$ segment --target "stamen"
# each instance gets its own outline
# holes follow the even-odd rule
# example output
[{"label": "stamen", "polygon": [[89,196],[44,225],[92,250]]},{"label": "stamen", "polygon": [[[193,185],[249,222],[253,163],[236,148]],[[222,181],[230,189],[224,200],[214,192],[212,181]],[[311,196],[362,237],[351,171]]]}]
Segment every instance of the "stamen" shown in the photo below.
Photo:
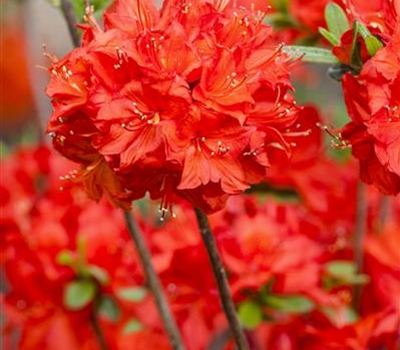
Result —
[{"label": "stamen", "polygon": [[164,221],[167,214],[169,213],[171,218],[176,218],[176,215],[173,210],[173,204],[171,198],[171,189],[170,191],[171,184],[167,176],[165,176],[162,181],[160,188],[161,191],[164,191],[164,194],[161,199],[160,204],[158,211],[161,215],[160,216],[160,221]]},{"label": "stamen", "polygon": [[46,45],[44,44],[42,45],[43,51],[43,56],[48,59],[54,64],[57,62],[58,62],[58,58],[56,56],[49,53]]},{"label": "stamen", "polygon": [[95,31],[99,33],[103,31],[102,30],[100,26],[97,22],[94,13],[94,6],[90,5],[89,2],[86,5],[84,19],[85,22],[89,24],[89,26],[93,28]]},{"label": "stamen", "polygon": [[328,126],[324,125],[323,125],[319,122],[315,124],[317,125],[316,126],[333,138],[333,140],[331,140],[331,146],[337,149],[343,149],[351,147],[351,145],[347,140],[343,140],[342,137],[341,133],[334,134],[334,132],[330,130]]},{"label": "stamen", "polygon": [[218,94],[225,95],[225,94],[229,94],[238,87],[245,83],[245,82],[248,78],[247,74],[243,75],[243,78],[240,80],[237,79],[237,74],[236,72],[232,72],[232,73],[227,75],[222,83],[213,87],[213,91],[218,91]]},{"label": "stamen", "polygon": [[182,2],[181,8],[181,12],[182,14],[186,14],[188,13],[191,6],[191,4],[183,3]]},{"label": "stamen", "polygon": [[254,157],[258,155],[261,151],[262,152],[265,145],[265,143],[261,143],[258,147],[252,150],[241,153],[244,155],[242,156],[254,156]]},{"label": "stamen", "polygon": [[398,110],[398,106],[393,106],[393,107],[389,105],[386,105],[384,106],[386,111],[387,117],[388,122],[396,122],[400,121],[400,110]]},{"label": "stamen", "polygon": [[285,136],[290,137],[294,137],[309,136],[312,132],[312,130],[311,129],[307,129],[307,130],[299,132],[286,132],[282,134]]}]

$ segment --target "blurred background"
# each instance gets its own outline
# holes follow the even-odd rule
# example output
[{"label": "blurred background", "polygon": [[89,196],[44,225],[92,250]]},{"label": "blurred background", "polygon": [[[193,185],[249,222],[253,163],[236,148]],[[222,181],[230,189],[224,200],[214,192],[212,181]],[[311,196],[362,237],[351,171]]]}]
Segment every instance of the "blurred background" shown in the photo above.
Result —
[{"label": "blurred background", "polygon": [[25,1],[1,0],[1,11],[0,82],[0,116],[1,120],[0,133],[3,148],[18,143],[27,141],[31,138],[42,137],[46,122],[51,112],[50,102],[44,92],[48,79],[47,72],[45,68],[48,64],[46,59],[43,55],[43,44],[45,44],[50,52],[60,57],[69,51],[73,47],[65,24],[60,12],[47,1],[43,0]]}]

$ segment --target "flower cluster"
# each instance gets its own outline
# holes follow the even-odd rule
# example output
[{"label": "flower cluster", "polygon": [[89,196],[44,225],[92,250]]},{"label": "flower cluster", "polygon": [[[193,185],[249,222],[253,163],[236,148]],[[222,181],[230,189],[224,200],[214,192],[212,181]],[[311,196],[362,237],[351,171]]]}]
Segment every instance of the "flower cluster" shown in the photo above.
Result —
[{"label": "flower cluster", "polygon": [[353,30],[343,34],[340,45],[332,50],[344,64],[350,65],[355,55],[359,57],[359,71],[348,73],[343,77],[343,92],[351,121],[344,129],[342,134],[345,145],[351,145],[353,154],[360,162],[360,175],[362,180],[367,183],[376,185],[384,194],[396,194],[400,192],[400,159],[399,155],[400,137],[399,131],[400,125],[399,105],[400,101],[400,21],[399,17],[400,9],[397,1],[386,1],[365,3],[350,1],[348,5],[349,14],[371,32],[371,36],[367,40],[379,40],[376,48],[367,47],[367,42],[358,38],[358,48],[352,47]]},{"label": "flower cluster", "polygon": [[270,40],[272,28],[263,23],[263,14],[259,11],[237,6],[234,1],[198,1],[190,3],[179,0],[167,1],[159,12],[150,1],[118,0],[105,14],[103,32],[88,13],[81,46],[60,60],[55,60],[49,69],[52,77],[46,91],[52,99],[54,109],[48,129],[56,149],[68,158],[83,164],[83,171],[79,176],[85,183],[91,197],[98,199],[104,189],[119,205],[125,205],[149,192],[153,199],[161,198],[161,211],[171,210],[174,194],[185,198],[208,213],[221,209],[229,195],[238,194],[264,179],[270,165],[289,156],[291,148],[285,137],[285,130],[295,122],[298,109],[291,95],[288,68],[291,63],[280,47]]},{"label": "flower cluster", "polygon": [[[400,199],[385,199],[373,188],[368,188],[368,234],[364,246],[365,268],[361,276],[352,269],[355,195],[356,179],[354,167],[342,166],[332,161],[332,167],[325,170],[332,173],[334,168],[342,168],[342,173],[336,173],[336,182],[351,190],[340,193],[316,191],[314,195],[329,203],[328,207],[317,210],[309,203],[275,201],[271,195],[265,201],[253,195],[231,198],[224,210],[209,217],[228,273],[230,284],[241,321],[246,327],[248,337],[257,349],[374,349],[394,349],[398,339],[399,306],[396,297],[400,284],[399,257],[396,250],[399,243]],[[143,280],[133,248],[129,242],[120,211],[102,201],[98,205],[89,200],[81,188],[74,187],[69,191],[58,192],[59,175],[75,168],[43,147],[21,151],[6,161],[5,179],[13,190],[2,187],[1,218],[2,262],[8,286],[4,299],[6,321],[4,331],[6,345],[18,338],[18,349],[99,349],[99,340],[92,326],[95,319],[110,349],[170,349]],[[223,340],[228,328],[219,303],[217,289],[209,264],[206,251],[198,234],[195,216],[187,202],[178,203],[175,207],[177,218],[168,220],[161,226],[152,203],[144,202],[141,206],[140,224],[151,248],[153,258],[188,350],[202,350]],[[335,205],[338,197],[348,200],[349,208],[334,220],[323,214]],[[358,316],[352,307],[352,288],[359,283],[365,284]],[[84,301],[77,295],[69,294],[70,286],[85,285],[84,292],[94,288],[94,293]],[[309,181],[310,190],[317,189],[331,179],[322,179],[318,182]],[[303,166],[304,176],[315,165]],[[291,184],[292,189],[300,192],[302,185]]]},{"label": "flower cluster", "polygon": [[[73,173],[76,166],[54,154],[46,146],[21,150],[2,164],[6,170],[2,174],[0,213],[2,270],[8,290],[2,297],[2,307],[6,321],[2,330],[6,349],[13,349],[18,338],[18,349],[99,349],[93,322],[97,318],[98,326],[103,330],[106,341],[112,341],[120,349],[128,349],[131,342],[140,341],[161,349],[157,344],[166,344],[156,313],[155,307],[145,294],[139,310],[136,304],[127,301],[123,294],[132,289],[142,290],[143,278],[137,262],[133,245],[129,239],[121,213],[105,202],[97,204],[89,199],[81,188],[75,188],[71,191],[59,191],[59,187],[63,182],[59,177],[69,171]],[[147,322],[151,323],[152,330],[149,336],[146,329],[139,335],[130,334],[125,336],[124,329],[144,312],[148,315]],[[143,325],[147,320],[142,318]]]}]

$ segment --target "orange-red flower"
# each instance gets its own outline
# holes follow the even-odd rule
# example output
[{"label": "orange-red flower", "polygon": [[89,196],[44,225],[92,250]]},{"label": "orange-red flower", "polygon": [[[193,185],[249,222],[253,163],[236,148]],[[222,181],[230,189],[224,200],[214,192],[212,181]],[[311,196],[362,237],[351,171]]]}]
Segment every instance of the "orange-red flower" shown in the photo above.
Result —
[{"label": "orange-red flower", "polygon": [[166,1],[159,12],[150,1],[118,0],[105,14],[104,31],[99,28],[88,13],[89,24],[85,25],[82,45],[60,60],[54,60],[50,68],[51,78],[47,91],[52,100],[54,110],[48,129],[55,147],[67,157],[84,165],[81,176],[85,181],[90,195],[97,199],[104,191],[119,205],[125,206],[149,192],[152,198],[162,198],[161,210],[170,209],[174,195],[184,197],[207,212],[213,212],[222,208],[229,195],[240,193],[251,185],[264,179],[268,168],[274,160],[290,156],[290,146],[285,139],[284,130],[295,122],[298,110],[291,95],[288,68],[290,63],[287,56],[271,40],[271,27],[263,23],[263,15],[254,10],[237,6],[234,1],[199,1],[190,4],[180,0]]},{"label": "orange-red flower", "polygon": [[[2,337],[22,350],[41,349],[65,349],[94,350],[100,348],[91,324],[91,315],[98,307],[96,298],[102,297],[111,298],[119,316],[112,322],[109,317],[97,316],[109,347],[115,349],[130,349],[137,341],[163,349],[168,349],[166,337],[162,333],[154,305],[146,300],[138,307],[122,298],[119,293],[120,289],[142,284],[143,278],[120,211],[105,202],[95,203],[87,198],[81,188],[74,188],[70,191],[58,191],[62,181],[58,178],[70,170],[73,177],[75,165],[52,153],[47,147],[41,147],[19,150],[16,154],[2,161],[0,216],[1,267],[7,287],[1,297],[1,306],[4,311],[5,321],[1,328]],[[66,303],[63,296],[68,285],[82,279],[96,284],[96,295],[80,308],[75,309]],[[143,325],[143,331],[126,335],[123,328],[135,314]],[[96,271],[96,275],[90,275],[89,271]],[[135,349],[143,349],[139,343]]]},{"label": "orange-red flower", "polygon": [[[264,201],[253,195],[231,197],[225,210],[210,216],[210,222],[227,269],[228,278],[239,310],[248,302],[264,318],[247,334],[260,349],[361,349],[395,349],[398,342],[399,306],[396,298],[400,285],[398,248],[400,228],[400,199],[391,197],[388,203],[375,188],[369,186],[367,196],[368,209],[363,271],[367,278],[363,287],[358,320],[350,307],[352,276],[348,275],[346,266],[351,267],[351,234],[354,229],[355,193],[355,176],[341,171],[333,172],[333,165],[317,172],[313,169],[315,160],[319,158],[320,136],[317,128],[297,144],[318,152],[303,154],[302,148],[297,149],[287,181],[307,199],[307,203],[287,203],[270,196]],[[112,297],[120,312],[120,317],[112,322],[101,313],[98,318],[109,347],[117,350],[153,348],[167,350],[169,346],[150,296],[137,303],[122,299],[121,290],[144,282],[125,228],[121,212],[103,201],[97,204],[87,199],[80,187],[59,192],[58,187],[63,183],[58,177],[71,169],[70,177],[76,176],[72,165],[43,147],[19,152],[14,157],[3,161],[4,168],[0,190],[1,263],[6,275],[8,288],[1,300],[7,321],[1,331],[7,347],[15,329],[19,330],[18,347],[23,350],[38,349],[59,349],[96,350],[98,346],[90,321],[91,314],[96,308],[95,300],[78,310],[71,310],[63,300],[63,291],[70,282],[89,277],[86,269],[78,270],[75,266],[100,268],[101,274],[89,276],[96,281],[98,297]],[[175,210],[177,217],[161,226],[153,205],[146,201],[140,205],[146,216],[138,217],[179,327],[189,350],[201,350],[208,347],[226,331],[227,324],[219,302],[217,287],[211,272],[206,251],[198,234],[194,211],[187,202],[177,203]],[[289,140],[294,141],[294,129],[301,132],[315,124],[317,117],[314,109],[306,108],[299,121],[301,127],[293,129]],[[142,178],[138,176],[135,184],[156,183],[155,188],[173,186],[173,175],[163,180],[153,172]],[[130,332],[125,328],[134,315],[144,329]],[[233,136],[239,122],[234,117],[228,117],[231,123],[228,136]],[[344,267],[343,273],[328,269],[329,264],[338,263]],[[61,256],[72,258],[73,264],[63,265]],[[306,188],[313,193],[314,202],[304,193]],[[330,181],[334,184],[331,191],[324,190]],[[322,179],[327,174],[334,176],[334,181]],[[207,195],[214,200],[215,193],[212,188]],[[211,142],[215,127],[208,133]],[[307,182],[307,172],[314,181]],[[248,135],[235,138],[239,142]],[[348,205],[345,211],[339,203]],[[58,344],[55,337],[64,341]],[[182,132],[188,132],[183,124]]]},{"label": "orange-red flower", "polygon": [[[399,112],[400,94],[400,25],[397,2],[383,1],[368,5],[351,4],[352,14],[357,20],[365,20],[365,24],[380,41],[384,47],[380,49],[371,57],[371,53],[367,54],[365,44],[361,42],[361,55],[362,67],[359,73],[352,75],[348,72],[343,78],[343,87],[345,100],[351,121],[343,130],[342,135],[346,145],[351,145],[353,154],[360,162],[360,177],[365,182],[376,186],[385,194],[396,194],[400,192],[400,116]],[[345,45],[349,40],[351,32],[342,35],[342,48],[335,48],[339,58],[345,60],[352,53],[348,51],[352,45]],[[370,9],[373,5],[379,9],[378,16]]]},{"label": "orange-red flower", "polygon": [[23,123],[28,122],[35,112],[34,100],[31,86],[29,70],[33,68],[29,63],[29,52],[24,45],[27,39],[25,33],[22,12],[19,6],[14,6],[15,3],[5,2],[1,4],[3,13],[1,22],[2,32],[2,40],[3,49],[6,54],[2,54],[0,60],[0,88],[2,92],[0,95],[0,124],[3,135],[5,130],[17,127]]}]

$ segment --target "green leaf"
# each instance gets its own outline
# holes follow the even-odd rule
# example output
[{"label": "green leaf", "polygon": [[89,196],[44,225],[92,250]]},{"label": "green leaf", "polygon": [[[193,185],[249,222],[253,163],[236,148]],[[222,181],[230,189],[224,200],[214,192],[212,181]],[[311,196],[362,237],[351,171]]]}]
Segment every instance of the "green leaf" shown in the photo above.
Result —
[{"label": "green leaf", "polygon": [[359,23],[356,21],[354,21],[353,26],[353,35],[351,49],[351,56],[350,54],[351,60],[351,67],[357,72],[361,71],[363,63],[362,61],[359,44],[358,42],[359,28]]},{"label": "green leaf", "polygon": [[333,46],[335,46],[339,44],[339,42],[338,38],[324,28],[320,27],[319,28],[319,33]]},{"label": "green leaf", "polygon": [[357,21],[354,22],[355,31],[357,35],[359,34],[364,39],[368,38],[367,37],[372,35],[371,33],[366,26],[361,23]]},{"label": "green leaf", "polygon": [[332,261],[326,264],[325,267],[328,273],[333,276],[335,277],[339,277],[347,280],[352,278],[356,273],[356,268],[355,264],[351,261],[339,260],[335,260],[337,261]]},{"label": "green leaf", "polygon": [[356,37],[359,33],[360,34],[364,41],[369,54],[371,55],[371,57],[375,55],[378,50],[384,47],[382,43],[379,39],[372,35],[368,28],[364,25],[361,23],[357,21],[355,21],[354,26],[355,35]]},{"label": "green leaf", "polygon": [[330,50],[319,48],[303,46],[292,45],[290,46],[284,46],[283,50],[290,56],[294,59],[298,59],[298,58],[302,57],[302,61],[307,62],[321,63],[330,64],[335,64],[339,63],[338,59],[332,54]]},{"label": "green leaf", "polygon": [[249,329],[253,329],[255,328],[262,322],[263,318],[263,313],[260,306],[256,303],[250,300],[249,300],[240,304],[238,308],[238,316],[241,323],[245,328]]},{"label": "green leaf", "polygon": [[339,260],[335,261],[332,261],[326,264],[325,268],[329,275],[335,279],[332,281],[327,281],[326,285],[328,288],[336,285],[347,284],[364,284],[369,282],[369,276],[362,274],[357,274],[357,269],[355,265],[352,261]]},{"label": "green leaf", "polygon": [[314,309],[315,305],[311,300],[303,296],[299,296],[293,295],[289,296],[283,295],[269,295],[263,300],[271,307],[287,313],[296,314],[307,313]]},{"label": "green leaf", "polygon": [[366,47],[368,51],[368,53],[372,56],[370,57],[374,56],[379,49],[383,48],[383,44],[379,41],[379,39],[372,35],[369,35],[365,40]]},{"label": "green leaf", "polygon": [[336,38],[338,42],[340,42],[340,38],[344,32],[350,29],[349,22],[346,15],[344,11],[340,6],[335,3],[329,3],[325,9],[325,18],[329,32]]},{"label": "green leaf", "polygon": [[124,326],[122,331],[124,335],[126,335],[132,333],[137,332],[143,329],[143,327],[141,323],[138,320],[134,319],[130,319]]},{"label": "green leaf", "polygon": [[108,284],[110,279],[108,273],[104,269],[99,267],[95,265],[90,265],[85,268],[88,274],[96,279],[100,284],[104,285]]},{"label": "green leaf", "polygon": [[122,288],[117,291],[117,295],[122,299],[133,302],[138,302],[142,301],[145,297],[147,293],[146,289],[142,287],[129,287],[125,288]]},{"label": "green leaf", "polygon": [[102,296],[99,303],[97,307],[97,312],[111,321],[114,322],[118,321],[118,320],[120,316],[120,310],[117,304],[113,298],[108,296]]},{"label": "green leaf", "polygon": [[72,251],[68,250],[63,250],[59,252],[56,257],[56,262],[61,265],[66,266],[73,266],[75,262],[74,256]]},{"label": "green leaf", "polygon": [[67,284],[64,290],[64,305],[71,310],[77,310],[81,309],[89,304],[93,300],[95,296],[97,291],[97,287],[93,281],[85,280],[77,280]]},{"label": "green leaf", "polygon": [[[348,324],[353,323],[359,320],[359,316],[355,310],[349,307],[345,307],[344,310],[341,310],[340,314],[344,319],[344,321]],[[322,307],[321,310],[325,315],[327,318],[333,322],[336,322],[338,310],[334,308],[330,307]]]}]

